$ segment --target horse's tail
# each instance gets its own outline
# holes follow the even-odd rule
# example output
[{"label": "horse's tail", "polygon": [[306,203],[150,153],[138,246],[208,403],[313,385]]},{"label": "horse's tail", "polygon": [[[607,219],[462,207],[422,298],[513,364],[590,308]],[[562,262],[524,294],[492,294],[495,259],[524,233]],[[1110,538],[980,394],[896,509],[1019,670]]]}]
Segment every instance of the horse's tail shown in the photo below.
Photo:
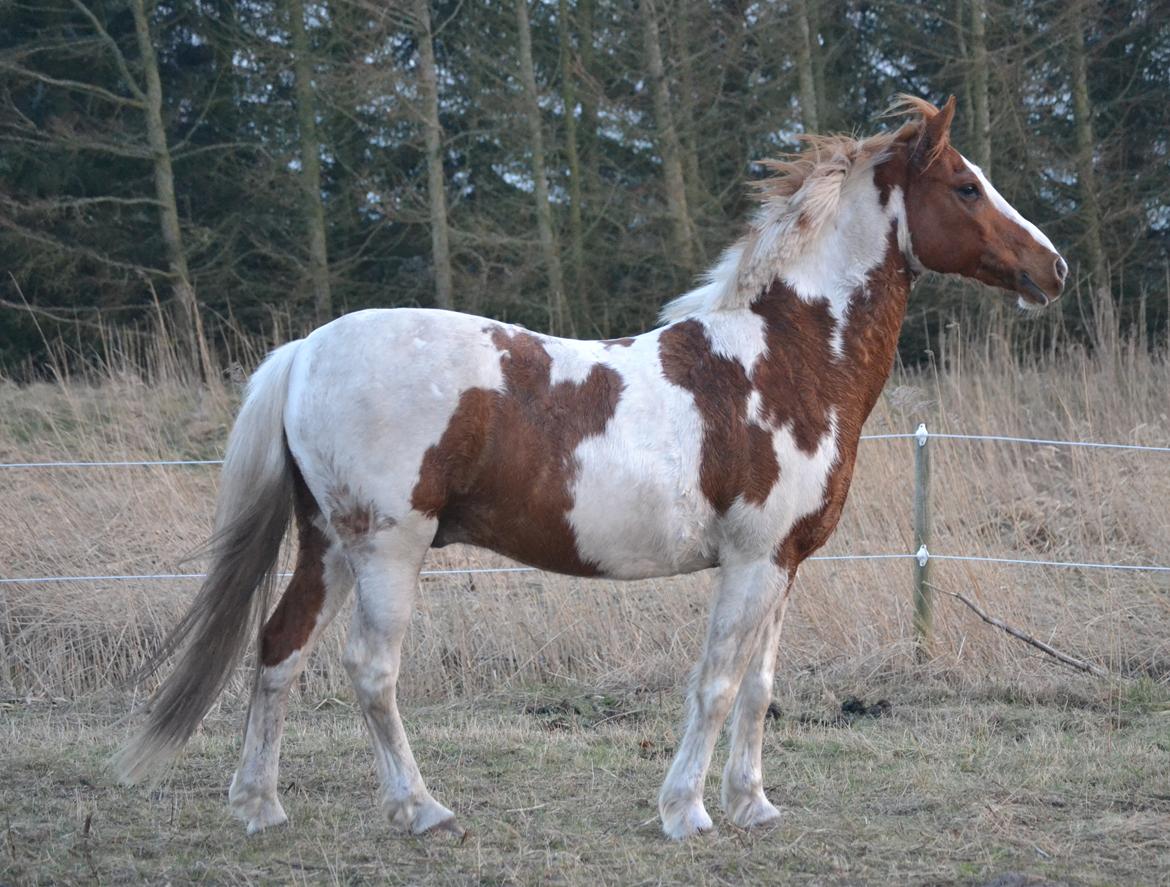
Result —
[{"label": "horse's tail", "polygon": [[290,373],[299,342],[290,343],[272,352],[251,378],[245,399],[229,438],[221,479],[207,575],[191,607],[143,667],[138,677],[150,676],[177,648],[184,647],[178,663],[153,696],[146,725],[117,755],[113,764],[123,783],[135,783],[168,764],[186,743],[223,689],[242,656],[257,620],[267,612],[278,553],[292,510],[293,468],[284,433],[284,416]]}]

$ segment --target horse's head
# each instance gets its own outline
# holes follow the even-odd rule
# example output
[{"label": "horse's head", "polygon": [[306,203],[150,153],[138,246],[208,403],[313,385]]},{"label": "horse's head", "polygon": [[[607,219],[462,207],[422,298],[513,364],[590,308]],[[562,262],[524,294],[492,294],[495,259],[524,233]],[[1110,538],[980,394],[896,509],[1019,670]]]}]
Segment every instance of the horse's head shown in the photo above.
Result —
[{"label": "horse's head", "polygon": [[904,97],[904,105],[920,113],[922,120],[898,133],[906,151],[905,210],[912,255],[925,269],[958,274],[1016,293],[1021,307],[1043,307],[1060,297],[1069,267],[1048,238],[1002,197],[978,167],[962,156],[950,143],[949,132],[956,107],[953,95],[941,109],[921,100]]}]

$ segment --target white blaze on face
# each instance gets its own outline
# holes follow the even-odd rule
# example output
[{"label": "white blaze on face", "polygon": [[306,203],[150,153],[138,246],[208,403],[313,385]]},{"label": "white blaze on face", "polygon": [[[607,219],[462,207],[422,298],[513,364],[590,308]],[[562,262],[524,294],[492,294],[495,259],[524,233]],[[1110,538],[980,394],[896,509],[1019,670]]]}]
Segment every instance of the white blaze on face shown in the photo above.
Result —
[{"label": "white blaze on face", "polygon": [[984,174],[980,168],[964,157],[963,159],[967,166],[980,182],[984,192],[993,205],[1004,215],[1019,225],[1032,236],[1038,244],[1054,253],[1058,252],[1048,237],[1036,226],[1020,214],[995,188]]}]

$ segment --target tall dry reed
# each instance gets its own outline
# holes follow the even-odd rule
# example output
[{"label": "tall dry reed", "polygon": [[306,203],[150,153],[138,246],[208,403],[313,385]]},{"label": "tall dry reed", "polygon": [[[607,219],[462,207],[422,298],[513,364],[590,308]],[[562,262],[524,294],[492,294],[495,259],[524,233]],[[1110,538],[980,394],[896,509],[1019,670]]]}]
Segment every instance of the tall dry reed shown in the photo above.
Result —
[{"label": "tall dry reed", "polygon": [[[711,571],[689,577],[626,583],[532,574],[438,576],[424,579],[408,646],[403,692],[414,697],[462,696],[501,687],[572,681],[594,686],[670,688],[682,682],[699,649],[715,577]],[[933,332],[933,358],[924,368],[896,370],[866,429],[870,433],[911,431],[921,422],[942,431],[1157,444],[1170,444],[1170,371],[1165,348],[1125,335],[1102,312],[1090,346],[1066,342],[1057,319],[1023,322],[1006,313],[974,330],[962,322]],[[940,440],[932,442],[935,552],[1056,560],[1168,563],[1170,553],[1170,456],[1159,454]],[[0,384],[0,461],[217,458],[239,395],[231,382],[201,386],[158,331],[153,338],[112,333],[87,370],[59,373],[56,383]],[[0,471],[0,576],[143,574],[199,568],[181,559],[204,541],[212,516],[216,471],[201,467]],[[121,686],[183,610],[198,583],[160,580],[0,586],[0,695],[70,697]],[[1170,645],[1165,632],[1170,586],[1167,575],[935,562],[933,578],[939,589],[962,591],[994,613],[1061,647],[1127,673],[1166,675]],[[859,676],[913,666],[910,561],[811,562],[803,566],[782,644],[781,677],[814,670]],[[861,446],[854,487],[840,527],[823,554],[904,553],[912,549],[913,442],[869,441]],[[1055,667],[940,594],[935,606],[934,667],[961,678],[1042,673]],[[347,693],[340,657],[344,615],[317,653],[300,686],[313,697]],[[430,557],[431,568],[504,563],[489,553],[454,546]],[[236,337],[240,361],[254,363],[264,344]]]}]

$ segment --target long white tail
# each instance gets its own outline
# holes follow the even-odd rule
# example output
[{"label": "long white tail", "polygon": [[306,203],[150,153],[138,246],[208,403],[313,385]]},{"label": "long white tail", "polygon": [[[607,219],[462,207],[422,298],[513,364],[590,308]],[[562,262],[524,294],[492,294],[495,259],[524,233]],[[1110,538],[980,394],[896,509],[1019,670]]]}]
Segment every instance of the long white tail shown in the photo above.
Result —
[{"label": "long white tail", "polygon": [[276,561],[292,508],[293,473],[284,432],[284,412],[292,363],[300,342],[291,342],[274,351],[252,376],[242,408],[230,434],[222,472],[208,574],[193,604],[143,668],[142,676],[152,674],[175,650],[183,648],[178,663],[153,696],[146,726],[115,756],[114,765],[122,782],[135,783],[168,764],[188,741],[224,687],[241,658],[258,619],[267,611]]}]

